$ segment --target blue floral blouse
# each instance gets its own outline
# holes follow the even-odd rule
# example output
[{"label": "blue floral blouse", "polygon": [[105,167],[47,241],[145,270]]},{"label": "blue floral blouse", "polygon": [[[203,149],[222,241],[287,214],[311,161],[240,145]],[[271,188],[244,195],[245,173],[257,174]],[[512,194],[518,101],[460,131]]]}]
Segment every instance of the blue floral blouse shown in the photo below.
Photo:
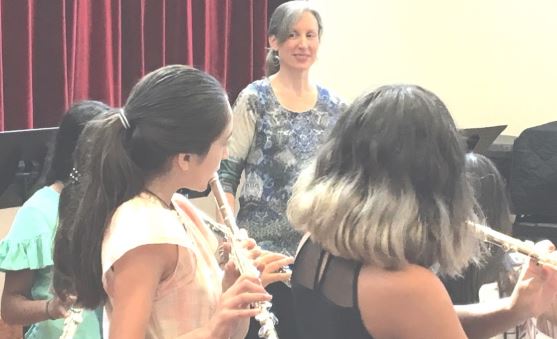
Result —
[{"label": "blue floral blouse", "polygon": [[256,240],[264,249],[293,254],[301,237],[290,225],[286,216],[286,206],[291,195],[292,187],[299,173],[304,166],[315,154],[327,133],[335,123],[344,108],[343,102],[324,88],[318,86],[318,96],[316,104],[311,110],[304,112],[292,112],[281,106],[274,93],[268,77],[250,84],[241,92],[234,105],[233,114],[233,132],[229,145],[229,158],[221,163],[220,177],[225,191],[236,194],[242,172],[245,171],[245,182],[239,197],[240,207],[237,217],[238,225],[247,229],[250,236]]}]

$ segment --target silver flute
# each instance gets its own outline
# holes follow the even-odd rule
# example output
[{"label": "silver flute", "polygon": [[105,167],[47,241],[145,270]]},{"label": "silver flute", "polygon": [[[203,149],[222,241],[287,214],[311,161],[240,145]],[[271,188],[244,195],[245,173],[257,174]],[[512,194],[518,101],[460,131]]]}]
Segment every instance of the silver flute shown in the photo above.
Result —
[{"label": "silver flute", "polygon": [[73,339],[77,329],[83,320],[83,309],[81,308],[72,307],[68,310],[69,314],[64,320],[63,331],[59,339]]},{"label": "silver flute", "polygon": [[[242,247],[241,242],[246,239],[246,232],[241,232],[236,223],[234,215],[229,205],[221,185],[217,173],[210,181],[209,184],[224,223],[230,229],[225,233],[231,245],[231,250],[230,254],[237,268],[242,275],[259,276],[260,274],[250,259],[246,257],[246,250]],[[271,339],[279,339],[275,327],[277,320],[276,316],[269,311],[272,305],[270,302],[260,302],[254,305],[262,311],[254,318],[260,323],[260,329],[258,333],[260,338]]]},{"label": "silver flute", "polygon": [[553,268],[557,269],[557,259],[553,258],[547,253],[543,253],[535,249],[534,245],[520,240],[494,230],[488,226],[468,221],[467,224],[475,229],[482,239],[487,242],[496,245],[506,251],[516,252],[527,256],[533,259],[540,264],[553,266]]}]

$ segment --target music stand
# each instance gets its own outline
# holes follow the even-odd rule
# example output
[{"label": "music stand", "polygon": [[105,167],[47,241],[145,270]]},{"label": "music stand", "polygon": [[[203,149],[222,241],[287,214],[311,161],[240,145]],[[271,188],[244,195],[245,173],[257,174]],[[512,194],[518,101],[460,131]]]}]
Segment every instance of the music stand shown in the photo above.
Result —
[{"label": "music stand", "polygon": [[460,132],[466,139],[467,144],[468,148],[467,152],[473,152],[481,154],[486,155],[488,148],[492,145],[495,140],[503,131],[508,125],[499,125],[497,126],[493,126],[477,128],[473,128],[461,129]]},{"label": "music stand", "polygon": [[19,206],[30,196],[33,185],[40,175],[50,143],[54,140],[58,127],[46,128],[8,131],[0,132],[0,208],[5,208]]}]

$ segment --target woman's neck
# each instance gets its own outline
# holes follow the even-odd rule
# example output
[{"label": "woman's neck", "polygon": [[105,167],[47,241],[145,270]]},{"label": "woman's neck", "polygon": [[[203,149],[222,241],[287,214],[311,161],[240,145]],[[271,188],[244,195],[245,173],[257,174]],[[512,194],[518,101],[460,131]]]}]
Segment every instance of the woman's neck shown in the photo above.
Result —
[{"label": "woman's neck", "polygon": [[317,102],[318,96],[317,86],[310,83],[307,73],[294,73],[281,69],[279,72],[269,78],[273,92],[280,105],[286,109],[293,112],[306,112],[313,108]]},{"label": "woman's neck", "polygon": [[278,72],[270,77],[271,82],[281,88],[286,90],[291,91],[299,95],[303,95],[304,93],[311,92],[315,90],[315,86],[311,82],[309,78],[309,71],[295,71],[285,68],[278,71]]}]

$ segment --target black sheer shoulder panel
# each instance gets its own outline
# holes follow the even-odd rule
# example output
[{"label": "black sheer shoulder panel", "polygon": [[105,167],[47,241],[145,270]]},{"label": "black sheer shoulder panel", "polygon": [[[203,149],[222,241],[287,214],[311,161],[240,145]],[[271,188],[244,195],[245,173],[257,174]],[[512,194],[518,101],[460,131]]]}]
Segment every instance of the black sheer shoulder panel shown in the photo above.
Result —
[{"label": "black sheer shoulder panel", "polygon": [[324,250],[317,244],[308,239],[301,249],[296,258],[291,282],[295,308],[297,328],[301,338],[340,339],[340,338],[367,339],[372,338],[363,325],[357,303],[357,281],[361,267],[361,263],[334,256]]}]

